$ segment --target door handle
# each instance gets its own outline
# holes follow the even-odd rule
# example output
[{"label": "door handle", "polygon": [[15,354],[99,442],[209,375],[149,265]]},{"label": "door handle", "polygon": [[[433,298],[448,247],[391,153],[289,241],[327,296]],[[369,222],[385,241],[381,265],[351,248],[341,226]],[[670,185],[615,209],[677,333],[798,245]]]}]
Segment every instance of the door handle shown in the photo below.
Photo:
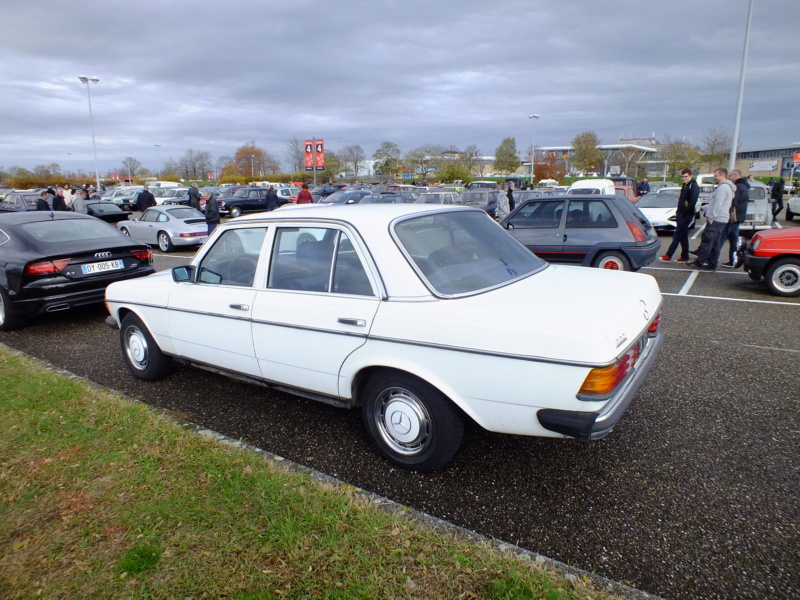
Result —
[{"label": "door handle", "polygon": [[336,320],[341,324],[351,325],[355,326],[364,327],[366,326],[366,321],[362,319],[350,318],[341,318],[341,317]]},{"label": "door handle", "polygon": [[243,304],[230,304],[229,307],[236,310],[248,311],[249,309],[249,305]]}]

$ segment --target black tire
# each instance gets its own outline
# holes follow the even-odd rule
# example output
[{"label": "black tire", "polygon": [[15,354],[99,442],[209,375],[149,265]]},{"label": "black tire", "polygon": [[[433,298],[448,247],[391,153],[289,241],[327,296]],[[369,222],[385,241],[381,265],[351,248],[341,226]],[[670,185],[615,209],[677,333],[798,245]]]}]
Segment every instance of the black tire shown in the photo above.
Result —
[{"label": "black tire", "polygon": [[795,213],[794,213],[788,208],[788,204],[787,202],[786,215],[786,219],[787,221],[791,221],[794,219]]},{"label": "black tire", "polygon": [[9,331],[20,327],[24,325],[27,320],[23,317],[14,313],[11,308],[11,304],[9,296],[5,289],[0,286],[0,331]]},{"label": "black tire", "polygon": [[163,231],[159,231],[157,235],[158,244],[159,248],[162,252],[167,253],[173,250],[174,246],[168,233]]},{"label": "black tire", "polygon": [[600,253],[594,261],[593,266],[601,269],[630,271],[631,267],[630,263],[626,256],[622,253],[617,251],[609,251]]},{"label": "black tire", "polygon": [[229,213],[231,218],[236,218],[242,215],[242,211],[241,207],[237,206],[232,206],[230,209],[230,213]]},{"label": "black tire", "polygon": [[120,232],[129,237],[131,237],[131,235],[129,231],[126,227],[121,227],[119,228]]},{"label": "black tire", "polygon": [[384,457],[396,466],[422,472],[429,472],[439,469],[453,457],[462,442],[464,426],[463,419],[457,408],[439,391],[425,382],[406,374],[390,372],[374,374],[364,387],[362,394],[362,418],[369,437]]},{"label": "black tire", "polygon": [[767,286],[772,293],[778,296],[787,297],[795,297],[800,296],[800,258],[790,258],[792,257],[778,260],[769,266],[765,273],[765,279]]},{"label": "black tire", "polygon": [[760,281],[764,278],[763,277],[750,272],[748,272],[748,275],[751,280],[756,281]]},{"label": "black tire", "polygon": [[129,370],[135,377],[147,381],[153,381],[165,377],[170,371],[173,365],[172,359],[163,354],[150,333],[139,318],[134,313],[130,313],[122,319],[120,331],[120,341],[124,360]]}]

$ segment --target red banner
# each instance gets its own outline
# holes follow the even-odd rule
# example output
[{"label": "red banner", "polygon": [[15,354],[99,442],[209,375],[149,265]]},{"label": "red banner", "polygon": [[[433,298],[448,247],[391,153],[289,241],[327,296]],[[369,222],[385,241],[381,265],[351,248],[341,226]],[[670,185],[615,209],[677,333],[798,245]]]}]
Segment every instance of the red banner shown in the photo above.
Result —
[{"label": "red banner", "polygon": [[324,140],[318,139],[314,140],[306,140],[304,146],[304,165],[306,171],[313,171],[315,166],[318,171],[324,170],[325,166],[324,157]]}]

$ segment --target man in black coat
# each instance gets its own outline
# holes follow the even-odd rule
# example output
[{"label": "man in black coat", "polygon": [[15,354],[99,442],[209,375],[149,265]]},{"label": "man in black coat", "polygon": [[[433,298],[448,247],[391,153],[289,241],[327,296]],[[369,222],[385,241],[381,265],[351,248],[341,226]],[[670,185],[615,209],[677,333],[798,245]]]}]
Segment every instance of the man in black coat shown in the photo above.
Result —
[{"label": "man in black coat", "polygon": [[49,195],[45,190],[37,200],[37,206],[36,211],[47,211],[52,210],[48,201]]},{"label": "man in black coat", "polygon": [[784,207],[783,200],[783,196],[785,192],[784,183],[784,178],[778,178],[772,187],[771,198],[774,201],[772,209],[773,219],[773,223],[776,222],[779,214]]},{"label": "man in black coat", "polygon": [[145,185],[142,191],[137,195],[136,204],[138,210],[142,213],[148,208],[157,204],[154,196],[149,190],[149,186]]},{"label": "man in black coat", "polygon": [[208,229],[208,234],[209,236],[220,223],[220,215],[218,197],[217,193],[207,192],[206,195],[205,212],[205,216]]},{"label": "man in black coat", "polygon": [[199,189],[197,183],[193,183],[188,191],[189,204],[194,208],[199,211],[201,211],[200,198],[200,194]]},{"label": "man in black coat", "polygon": [[683,182],[676,211],[676,225],[672,241],[665,255],[660,256],[661,262],[669,262],[680,244],[682,253],[676,262],[688,263],[690,259],[689,254],[689,243],[688,232],[695,215],[697,202],[700,190],[698,184],[692,177],[692,170],[685,167],[680,174]]},{"label": "man in black coat", "polygon": [[266,194],[266,199],[265,197],[266,205],[266,210],[271,211],[276,209],[280,206],[279,199],[277,193],[274,188],[275,187],[270,186]]}]

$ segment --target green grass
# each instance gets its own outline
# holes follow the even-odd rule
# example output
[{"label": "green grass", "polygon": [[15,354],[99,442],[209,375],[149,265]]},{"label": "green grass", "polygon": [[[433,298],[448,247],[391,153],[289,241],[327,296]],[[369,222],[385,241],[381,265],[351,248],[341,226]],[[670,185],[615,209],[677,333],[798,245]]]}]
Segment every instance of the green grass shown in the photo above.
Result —
[{"label": "green grass", "polygon": [[232,598],[238,600],[285,598],[420,598],[489,599],[540,598],[551,600],[611,597],[591,588],[589,581],[570,582],[486,545],[431,530],[400,515],[382,511],[348,486],[324,486],[307,476],[282,469],[259,453],[220,443],[186,431],[180,424],[157,411],[54,373],[0,345],[0,598]]}]

